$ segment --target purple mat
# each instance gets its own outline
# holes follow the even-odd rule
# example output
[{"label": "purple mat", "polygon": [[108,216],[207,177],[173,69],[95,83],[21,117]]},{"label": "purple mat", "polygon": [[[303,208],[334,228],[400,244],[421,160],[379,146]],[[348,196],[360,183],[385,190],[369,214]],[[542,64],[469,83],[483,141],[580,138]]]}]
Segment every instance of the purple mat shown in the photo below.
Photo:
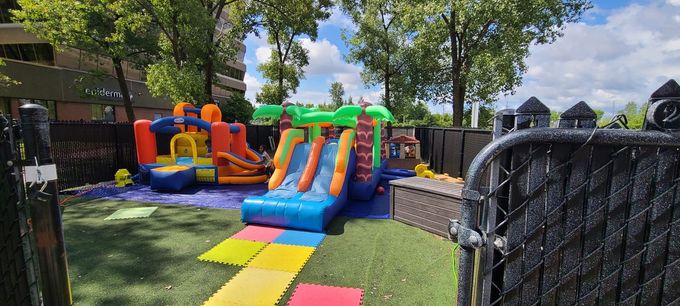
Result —
[{"label": "purple mat", "polygon": [[247,197],[251,196],[262,195],[267,192],[267,184],[240,185],[209,185],[191,186],[179,192],[163,192],[151,191],[148,185],[138,189],[132,189],[127,192],[105,197],[107,199],[160,203],[161,204],[177,204],[216,208],[236,209],[240,209],[242,201]]},{"label": "purple mat", "polygon": [[[209,185],[191,186],[179,192],[164,192],[152,191],[148,186],[134,185],[136,186],[125,187],[126,191],[111,195],[102,196],[103,198],[111,200],[120,200],[146,202],[150,202],[162,204],[176,204],[215,208],[234,209],[240,209],[242,202],[246,197],[253,196],[262,195],[267,192],[267,184],[240,185]],[[349,201],[338,215],[356,218],[383,219],[389,219],[389,184],[383,183],[386,192],[382,195],[377,195],[370,201]]]}]

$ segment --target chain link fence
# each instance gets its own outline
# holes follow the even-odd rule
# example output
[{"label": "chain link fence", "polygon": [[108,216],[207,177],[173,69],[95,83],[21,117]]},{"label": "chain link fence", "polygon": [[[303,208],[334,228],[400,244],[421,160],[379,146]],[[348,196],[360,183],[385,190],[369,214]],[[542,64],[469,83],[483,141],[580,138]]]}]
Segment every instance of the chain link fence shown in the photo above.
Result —
[{"label": "chain link fence", "polygon": [[459,274],[459,305],[680,305],[680,133],[680,86],[671,80],[652,95],[644,130],[638,131],[595,127],[596,115],[587,104],[580,102],[562,114],[557,128],[549,128],[550,110],[534,97],[515,110],[505,110],[497,115],[494,129],[494,139],[473,161],[466,179],[460,221],[453,220],[450,225],[452,236],[461,246]]},{"label": "chain link fence", "polygon": [[39,305],[38,290],[38,279],[36,273],[36,264],[31,243],[28,219],[28,212],[23,195],[23,186],[17,165],[18,159],[15,139],[17,128],[10,119],[0,114],[0,305]]}]

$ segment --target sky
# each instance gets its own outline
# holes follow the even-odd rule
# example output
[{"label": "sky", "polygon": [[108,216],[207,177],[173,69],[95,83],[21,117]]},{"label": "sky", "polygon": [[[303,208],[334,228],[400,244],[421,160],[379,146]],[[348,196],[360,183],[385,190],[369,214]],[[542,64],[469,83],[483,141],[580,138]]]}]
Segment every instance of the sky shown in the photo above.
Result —
[{"label": "sky", "polygon": [[[618,112],[629,100],[642,104],[655,89],[671,78],[680,79],[680,4],[680,0],[593,0],[593,7],[580,22],[567,25],[561,38],[553,44],[530,46],[530,55],[527,59],[528,71],[523,77],[523,82],[513,94],[501,95],[496,105],[497,109],[517,106],[534,95],[553,110],[563,111],[579,101],[587,101],[591,107],[603,110],[608,114]],[[313,42],[307,38],[300,38],[302,45],[309,50],[310,64],[304,68],[305,78],[289,101],[316,104],[330,102],[328,90],[333,81],[343,82],[346,100],[350,95],[355,102],[361,97],[375,103],[380,102],[381,86],[364,86],[360,76],[362,65],[346,63],[345,59],[348,49],[341,37],[342,31],[352,34],[353,26],[348,17],[335,8],[330,18],[320,24],[318,38]],[[257,65],[269,59],[270,49],[265,37],[250,36],[245,40],[246,48],[245,63],[247,67],[245,78],[247,85],[246,97],[255,102],[255,95],[266,81],[256,69]],[[451,104],[445,105],[429,105],[432,112],[451,112]]]}]

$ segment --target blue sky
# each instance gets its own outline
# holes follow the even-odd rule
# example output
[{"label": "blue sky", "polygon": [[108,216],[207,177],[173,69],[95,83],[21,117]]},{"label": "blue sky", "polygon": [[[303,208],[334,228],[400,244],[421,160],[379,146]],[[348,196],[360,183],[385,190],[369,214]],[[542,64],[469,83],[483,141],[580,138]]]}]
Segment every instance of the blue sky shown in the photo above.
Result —
[{"label": "blue sky", "polygon": [[[530,56],[527,60],[529,70],[524,77],[523,85],[516,89],[515,93],[501,96],[496,108],[514,107],[531,96],[536,96],[553,110],[563,110],[581,99],[609,113],[621,108],[628,101],[644,102],[650,93],[668,79],[680,77],[680,14],[680,0],[643,0],[635,1],[613,0],[593,0],[594,8],[588,12],[581,22],[568,25],[562,38],[552,45],[532,46]],[[344,28],[351,33],[352,25],[348,18],[335,9],[332,16],[320,25],[318,39],[313,43],[307,38],[301,38],[301,42],[310,52],[310,65],[305,68],[306,77],[290,100],[294,102],[321,103],[329,101],[328,88],[333,81],[340,81],[345,85],[346,98],[351,95],[356,102],[360,96],[372,102],[379,102],[382,86],[365,87],[360,78],[361,66],[343,61],[348,49],[340,36]],[[257,64],[268,59],[269,49],[265,37],[258,38],[251,34],[245,41],[247,49],[245,60],[247,66],[246,81],[248,87],[246,96],[252,100],[265,82],[256,68]],[[438,112],[451,112],[451,105],[430,105],[431,110]]]}]

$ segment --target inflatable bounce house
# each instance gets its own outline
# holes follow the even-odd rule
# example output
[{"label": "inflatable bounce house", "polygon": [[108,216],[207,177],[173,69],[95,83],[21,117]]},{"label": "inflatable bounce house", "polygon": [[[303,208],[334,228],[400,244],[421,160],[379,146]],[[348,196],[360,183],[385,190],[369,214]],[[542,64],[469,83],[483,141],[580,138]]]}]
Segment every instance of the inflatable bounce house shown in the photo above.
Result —
[{"label": "inflatable bounce house", "polygon": [[[181,102],[174,107],[173,116],[161,118],[154,121],[139,120],[134,123],[134,130],[141,181],[149,184],[153,190],[180,190],[192,184],[247,184],[260,183],[267,180],[264,170],[263,158],[255,151],[249,148],[246,142],[246,127],[240,123],[229,124],[221,121],[222,116],[219,107],[213,104],[208,104],[199,109],[189,103]],[[157,134],[167,134],[172,136],[168,144],[158,144]],[[169,155],[157,155],[157,145],[169,146]]]},{"label": "inflatable bounce house", "polygon": [[[383,121],[393,121],[393,115],[384,107],[367,103],[358,104],[344,106],[333,112],[324,112],[288,104],[280,105],[265,105],[255,111],[253,118],[270,118],[279,119],[281,135],[279,144],[273,160],[276,169],[270,179],[267,193],[262,196],[249,197],[244,200],[241,210],[242,222],[254,223],[321,232],[345,204],[349,198],[357,200],[371,200],[381,177],[381,173],[385,165],[382,127]],[[344,128],[339,137],[335,137],[335,127]]]}]

